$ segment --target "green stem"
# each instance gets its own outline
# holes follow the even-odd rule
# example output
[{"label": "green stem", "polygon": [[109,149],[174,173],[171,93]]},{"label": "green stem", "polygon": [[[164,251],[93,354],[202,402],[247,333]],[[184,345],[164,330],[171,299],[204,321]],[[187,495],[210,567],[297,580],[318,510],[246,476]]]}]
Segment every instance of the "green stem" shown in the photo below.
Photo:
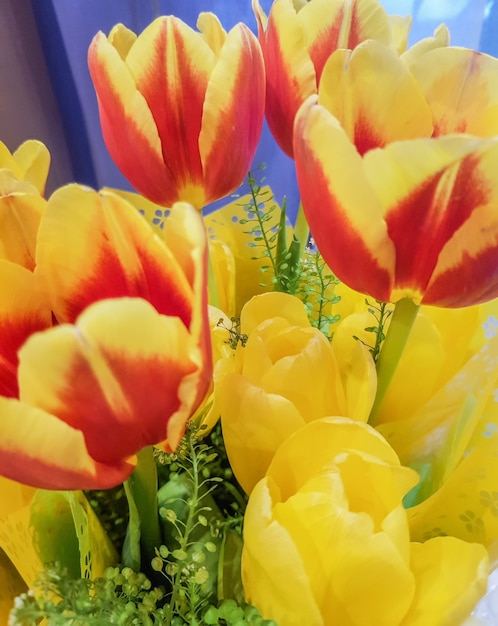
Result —
[{"label": "green stem", "polygon": [[294,234],[295,238],[299,241],[300,249],[300,258],[302,258],[305,249],[309,238],[309,228],[308,223],[306,217],[304,213],[302,202],[300,201],[297,213],[296,218],[294,229]]},{"label": "green stem", "polygon": [[220,299],[218,289],[216,284],[214,268],[210,248],[208,242],[208,248],[207,252],[208,258],[207,262],[208,264],[207,270],[208,274],[208,298],[209,304],[217,308],[220,308]]},{"label": "green stem", "polygon": [[209,300],[209,304],[217,308],[220,308],[220,300],[215,277],[214,268],[212,260],[211,254],[208,247],[208,284]]},{"label": "green stem", "polygon": [[141,450],[137,455],[138,460],[137,465],[132,475],[128,480],[126,490],[128,499],[132,498],[138,514],[140,527],[141,567],[143,571],[148,571],[152,560],[155,556],[155,549],[161,545],[161,536],[158,513],[157,498],[158,483],[156,462],[153,456],[153,447],[148,447]]},{"label": "green stem", "polygon": [[376,365],[377,369],[377,394],[370,414],[369,423],[375,425],[377,415],[393,377],[403,352],[419,309],[419,306],[414,303],[411,299],[405,298],[396,303],[388,330]]},{"label": "green stem", "polygon": [[[198,460],[192,439],[190,436],[188,441],[189,449],[189,458],[192,464],[192,470],[191,474],[192,480],[192,494],[189,499],[189,506],[187,520],[186,519],[183,535],[179,532],[179,538],[180,550],[186,553],[189,545],[190,535],[195,524],[195,518],[198,512],[199,502],[199,473]],[[181,585],[182,573],[182,569],[180,566],[176,572],[172,581],[172,592],[171,597],[167,611],[167,619],[166,623],[169,624],[174,614]]]}]

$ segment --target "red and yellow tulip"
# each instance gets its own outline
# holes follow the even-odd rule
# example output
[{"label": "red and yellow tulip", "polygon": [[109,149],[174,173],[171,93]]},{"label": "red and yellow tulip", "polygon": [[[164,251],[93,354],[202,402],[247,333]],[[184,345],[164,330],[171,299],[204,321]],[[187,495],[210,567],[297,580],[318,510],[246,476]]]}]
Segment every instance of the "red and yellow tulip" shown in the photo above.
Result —
[{"label": "red and yellow tulip", "polygon": [[[46,202],[36,187],[28,181],[17,178],[13,170],[21,177],[29,178],[29,171],[43,188],[45,181],[44,168],[38,161],[44,161],[48,154],[43,145],[38,142],[27,142],[12,156],[0,143],[0,165],[6,166],[0,172],[0,371],[0,395],[8,397],[18,397],[17,371],[18,363],[18,351],[24,342],[32,333],[48,328],[51,324],[50,308],[47,299],[41,291],[33,273],[36,255],[36,240],[40,221],[45,210]],[[28,159],[32,147],[35,154],[32,159],[33,167],[22,168],[16,158],[20,161],[19,151]]]},{"label": "red and yellow tulip", "polygon": [[188,419],[202,400],[210,382],[211,364],[206,285],[206,234],[201,218],[193,208],[183,203],[172,208],[161,241],[131,205],[111,193],[99,193],[74,185],[59,189],[49,201],[38,232],[35,278],[48,299],[58,326],[31,336],[19,351],[19,399],[0,397],[0,465],[3,476],[38,487],[60,489],[106,487],[122,482],[134,468],[134,455],[144,447],[155,444],[177,447]]},{"label": "red and yellow tulip", "polygon": [[199,208],[234,191],[243,180],[251,164],[258,142],[264,114],[265,85],[263,57],[257,39],[244,24],[238,24],[227,34],[214,14],[202,13],[198,21],[198,33],[174,16],[159,17],[138,36],[121,25],[116,26],[107,38],[102,32],[95,36],[89,50],[89,67],[97,94],[103,135],[110,154],[122,172],[139,192],[157,204],[168,206],[179,200],[186,201]]},{"label": "red and yellow tulip", "polygon": [[361,156],[335,117],[312,96],[299,111],[295,128],[296,168],[304,208],[317,245],[333,272],[352,288],[382,301],[396,301],[404,298],[437,306],[462,307],[492,299],[498,295],[498,222],[496,218],[498,195],[495,173],[498,162],[498,141],[464,135],[402,141],[387,144],[383,149],[371,150]]},{"label": "red and yellow tulip", "polygon": [[258,21],[259,36],[265,60],[267,83],[266,115],[269,126],[278,144],[287,155],[292,157],[294,152],[292,143],[294,118],[300,106],[308,96],[317,93],[323,68],[329,56],[339,48],[352,49],[366,39],[375,39],[400,52],[404,51],[410,21],[388,16],[378,0],[354,0],[350,3],[343,0],[312,0],[308,3],[291,0],[275,0],[267,20],[257,0],[253,0],[253,8]]}]

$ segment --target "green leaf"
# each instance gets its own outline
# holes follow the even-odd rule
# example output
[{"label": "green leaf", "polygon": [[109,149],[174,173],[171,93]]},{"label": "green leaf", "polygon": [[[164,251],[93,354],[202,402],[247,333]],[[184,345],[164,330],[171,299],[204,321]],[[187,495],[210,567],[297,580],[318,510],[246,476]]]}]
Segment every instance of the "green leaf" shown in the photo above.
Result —
[{"label": "green leaf", "polygon": [[129,481],[125,481],[124,486],[129,508],[129,520],[124,543],[122,555],[123,564],[131,568],[136,571],[140,571],[141,560],[140,549],[140,537],[141,533],[140,524],[140,517]]},{"label": "green leaf", "polygon": [[31,509],[30,522],[34,531],[34,542],[38,549],[42,562],[57,562],[68,571],[69,576],[74,579],[81,577],[79,546],[70,504],[66,497],[65,492],[39,490],[35,493]]}]

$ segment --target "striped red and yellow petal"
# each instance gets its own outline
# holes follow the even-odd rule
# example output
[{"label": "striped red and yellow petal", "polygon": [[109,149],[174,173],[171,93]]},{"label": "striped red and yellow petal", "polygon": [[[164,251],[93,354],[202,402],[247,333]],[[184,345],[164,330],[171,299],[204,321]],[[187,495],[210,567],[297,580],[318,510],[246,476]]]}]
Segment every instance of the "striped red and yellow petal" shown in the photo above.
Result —
[{"label": "striped red and yellow petal", "polygon": [[298,14],[305,36],[309,53],[314,66],[318,84],[320,79],[324,65],[332,52],[338,49],[353,49],[365,40],[374,39],[386,45],[392,44],[392,29],[386,11],[377,0],[354,0],[347,2],[340,0],[314,0],[304,6]]},{"label": "striped red and yellow petal", "polygon": [[292,133],[294,118],[302,102],[317,90],[317,82],[314,67],[308,52],[306,38],[299,18],[290,0],[275,0],[265,29],[261,10],[258,0],[253,0],[253,7],[258,23],[259,38],[263,52],[265,62],[267,83],[266,118],[269,126],[280,148],[289,156],[293,157]]},{"label": "striped red and yellow petal", "polygon": [[121,171],[139,191],[155,202],[168,205],[175,200],[175,181],[171,173],[164,164],[161,142],[154,118],[144,97],[139,91],[132,74],[116,49],[102,32],[95,36],[89,49],[88,57],[89,69],[97,95],[102,131],[106,145],[115,163]]},{"label": "striped red and yellow petal", "polygon": [[36,239],[40,220],[45,208],[46,203],[34,186],[27,182],[18,179],[10,170],[0,168],[0,259],[5,259],[25,267],[30,270],[34,270],[35,262]]},{"label": "striped red and yellow petal", "polygon": [[498,276],[495,269],[498,258],[498,224],[496,217],[498,190],[495,174],[498,163],[498,140],[454,136],[427,140],[421,139],[391,144],[384,149],[366,154],[364,158],[365,171],[372,190],[383,206],[390,239],[396,250],[396,279],[391,297],[393,301],[406,296],[428,304],[451,307],[467,306],[491,299],[498,294]]},{"label": "striped red and yellow petal", "polygon": [[201,219],[192,208],[186,206],[179,211],[185,213],[185,230],[169,240],[174,247],[170,250],[158,237],[133,207],[121,198],[109,192],[98,192],[76,185],[70,185],[60,189],[51,197],[39,231],[36,272],[49,294],[54,312],[59,322],[72,322],[91,303],[101,299],[125,296],[144,298],[153,304],[159,312],[170,315],[178,315],[188,327],[191,322],[193,265],[182,267],[182,258],[186,263],[191,251],[189,226],[195,234],[197,247],[205,248],[204,235],[196,224]]},{"label": "striped red and yellow petal", "polygon": [[51,312],[41,294],[37,291],[35,279],[31,272],[20,266],[0,259],[0,395],[7,397],[18,397],[17,371],[18,361],[18,351],[27,338],[34,333],[49,327],[51,323]]},{"label": "striped red and yellow petal", "polygon": [[491,137],[498,134],[498,59],[469,49],[450,47],[439,47],[422,55],[410,68],[421,87],[432,111],[434,123],[434,135],[438,136],[453,133],[467,133],[483,137]]},{"label": "striped red and yellow petal", "polygon": [[114,464],[97,463],[88,453],[82,433],[48,413],[19,401],[0,397],[0,471],[3,476],[34,487],[50,489],[88,489],[107,488],[120,483],[130,475],[134,467],[133,463],[123,459]]},{"label": "striped red and yellow petal", "polygon": [[[189,201],[199,209],[206,203],[203,194],[203,174],[198,141],[202,126],[203,107],[207,86],[216,62],[216,56],[204,38],[177,18],[169,16],[157,19],[141,33],[127,55],[126,63],[139,91],[143,96],[153,116],[161,143],[165,168],[172,180],[164,193],[172,195],[170,202],[178,200]],[[152,200],[159,201],[146,193]]]},{"label": "striped red and yellow petal", "polygon": [[370,40],[359,45],[352,51],[341,49],[332,54],[325,65],[319,87],[319,103],[325,107],[338,119],[361,155],[374,148],[382,147],[392,141],[419,137],[430,137],[433,130],[431,111],[425,100],[423,92],[405,65],[392,49],[374,40]]},{"label": "striped red and yellow petal", "polygon": [[395,249],[388,236],[382,206],[373,193],[364,171],[361,157],[335,118],[323,107],[317,104],[317,97],[310,97],[300,110],[296,119],[294,141],[297,176],[303,205],[310,228],[317,245],[331,270],[350,287],[360,292],[374,294],[377,299],[388,301],[394,278]]},{"label": "striped red and yellow petal", "polygon": [[[236,189],[244,178],[252,162],[260,136],[264,116],[265,102],[265,71],[262,53],[257,39],[244,24],[238,24],[228,34],[219,53],[206,90],[202,118],[202,126],[198,140],[199,149],[204,179],[206,203],[227,195]],[[227,146],[237,146],[232,150],[227,155]]]},{"label": "striped red and yellow petal", "polygon": [[199,348],[179,318],[160,315],[149,303],[139,299],[120,298],[98,302],[90,307],[79,317],[75,326],[63,325],[32,337],[21,349],[19,371],[20,398],[25,402],[55,416],[71,427],[83,433],[89,454],[97,462],[110,465],[118,464],[144,447],[168,439],[172,447],[176,446],[183,433],[186,422],[199,403],[198,398],[206,392],[208,387]]}]

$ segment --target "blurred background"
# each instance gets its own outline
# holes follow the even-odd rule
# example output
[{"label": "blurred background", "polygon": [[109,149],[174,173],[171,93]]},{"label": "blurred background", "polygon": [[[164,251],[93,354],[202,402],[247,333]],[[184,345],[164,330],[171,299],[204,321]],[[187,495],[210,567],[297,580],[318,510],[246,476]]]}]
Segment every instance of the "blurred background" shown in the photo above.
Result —
[{"label": "blurred background", "polygon": [[[173,13],[194,27],[199,11],[214,11],[227,30],[240,20],[257,29],[249,0],[0,0],[0,81],[3,86],[0,93],[0,138],[11,151],[28,138],[41,139],[52,153],[52,164],[47,193],[72,180],[98,188],[108,186],[129,189],[129,185],[116,168],[108,155],[101,136],[96,100],[87,67],[87,49],[94,35],[101,29],[107,34],[115,23],[121,22],[136,32],[140,31],[158,15]],[[498,56],[498,0],[383,0],[387,12],[413,16],[411,42],[432,34],[434,28],[443,21],[449,26],[452,45],[469,47]],[[278,200],[288,193],[291,208],[296,195],[293,162],[282,154],[265,128],[254,164],[266,163],[266,180],[272,187]],[[263,10],[269,11],[271,0],[260,0]]]}]

